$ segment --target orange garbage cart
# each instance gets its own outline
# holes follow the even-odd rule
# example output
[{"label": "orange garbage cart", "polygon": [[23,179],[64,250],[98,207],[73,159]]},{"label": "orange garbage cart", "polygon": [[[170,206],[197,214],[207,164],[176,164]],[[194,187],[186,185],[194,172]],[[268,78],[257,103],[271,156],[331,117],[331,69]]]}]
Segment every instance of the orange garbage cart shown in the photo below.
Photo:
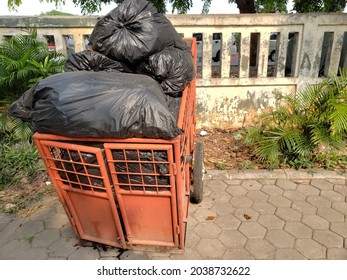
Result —
[{"label": "orange garbage cart", "polygon": [[[76,138],[47,134],[35,133],[33,137],[50,177],[75,233],[79,239],[91,241],[125,249],[148,247],[153,248],[184,249],[188,216],[188,209],[190,201],[197,203],[202,200],[203,148],[202,142],[195,144],[196,108],[196,79],[188,84],[183,93],[178,116],[178,126],[185,132],[171,140],[144,138],[128,138],[124,139],[110,138]],[[194,58],[196,66],[196,43],[194,38],[188,39]]]}]

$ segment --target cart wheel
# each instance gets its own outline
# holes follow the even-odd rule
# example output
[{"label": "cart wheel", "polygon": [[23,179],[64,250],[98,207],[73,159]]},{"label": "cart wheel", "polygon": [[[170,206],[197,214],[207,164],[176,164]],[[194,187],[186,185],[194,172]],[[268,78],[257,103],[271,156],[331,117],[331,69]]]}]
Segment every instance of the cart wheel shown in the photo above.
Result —
[{"label": "cart wheel", "polygon": [[199,203],[202,201],[203,197],[203,187],[204,165],[204,161],[203,163],[204,155],[204,147],[203,142],[198,142],[195,147],[193,163],[192,177],[192,184],[190,194],[190,201],[193,203]]}]

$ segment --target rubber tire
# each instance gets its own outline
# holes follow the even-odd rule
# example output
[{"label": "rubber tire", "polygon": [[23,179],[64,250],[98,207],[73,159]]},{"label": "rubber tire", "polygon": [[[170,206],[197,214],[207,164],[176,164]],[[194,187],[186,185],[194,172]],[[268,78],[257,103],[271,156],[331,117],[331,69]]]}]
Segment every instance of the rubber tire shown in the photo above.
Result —
[{"label": "rubber tire", "polygon": [[190,194],[190,202],[196,204],[200,203],[202,201],[203,197],[203,187],[204,165],[204,161],[203,163],[204,155],[204,147],[203,142],[198,142],[195,146],[192,174],[192,182]]}]

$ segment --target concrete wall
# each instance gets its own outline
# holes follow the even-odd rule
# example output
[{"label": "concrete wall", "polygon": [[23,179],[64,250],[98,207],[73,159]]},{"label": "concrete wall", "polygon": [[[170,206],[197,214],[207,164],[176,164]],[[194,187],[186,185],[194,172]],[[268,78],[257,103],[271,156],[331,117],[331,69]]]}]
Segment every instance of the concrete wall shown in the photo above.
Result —
[{"label": "concrete wall", "polygon": [[[203,44],[199,46],[202,50],[202,56],[199,61],[197,87],[198,127],[210,128],[215,127],[225,128],[238,127],[252,123],[255,117],[266,108],[274,104],[276,94],[293,94],[298,90],[302,90],[308,85],[320,82],[323,76],[338,72],[339,67],[347,68],[347,14],[343,13],[329,14],[315,13],[311,14],[259,14],[237,15],[167,15],[179,33],[186,37],[192,37],[194,33],[202,33]],[[38,35],[43,38],[48,35],[54,35],[57,51],[66,51],[65,37],[69,35],[74,37],[75,51],[84,50],[84,38],[91,33],[97,20],[97,17],[0,17],[0,38],[20,33],[27,22],[38,27]],[[250,65],[250,49],[251,41],[257,43],[255,64]],[[212,59],[212,55],[216,50],[216,44],[221,44],[220,61],[215,63]],[[275,47],[276,52],[275,61],[269,60],[270,50]],[[214,33],[220,33],[221,40],[214,40]],[[275,41],[270,39],[274,32],[278,36]],[[231,45],[236,37],[236,46]]]}]

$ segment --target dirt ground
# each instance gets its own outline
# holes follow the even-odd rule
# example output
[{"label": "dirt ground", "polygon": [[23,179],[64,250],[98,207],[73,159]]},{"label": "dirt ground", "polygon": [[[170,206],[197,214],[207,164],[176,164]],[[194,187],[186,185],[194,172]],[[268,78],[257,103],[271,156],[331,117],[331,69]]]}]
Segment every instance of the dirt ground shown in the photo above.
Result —
[{"label": "dirt ground", "polygon": [[218,169],[222,170],[233,169],[258,169],[263,167],[260,164],[256,162],[255,158],[250,149],[243,144],[243,135],[242,131],[234,130],[217,130],[207,131],[202,129],[196,131],[196,141],[200,141],[204,143],[204,164],[206,170]]}]

